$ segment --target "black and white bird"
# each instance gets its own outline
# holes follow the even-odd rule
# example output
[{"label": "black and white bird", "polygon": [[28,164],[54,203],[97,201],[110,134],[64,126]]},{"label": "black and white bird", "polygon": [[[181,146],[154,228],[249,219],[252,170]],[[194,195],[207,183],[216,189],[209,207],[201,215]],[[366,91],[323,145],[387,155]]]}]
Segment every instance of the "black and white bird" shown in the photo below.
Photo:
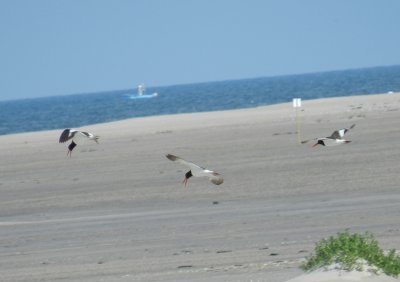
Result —
[{"label": "black and white bird", "polygon": [[186,173],[184,178],[182,182],[186,186],[189,178],[193,176],[196,177],[207,177],[213,184],[218,185],[222,184],[224,180],[220,174],[216,172],[199,166],[193,163],[176,156],[175,155],[167,154],[166,157],[170,160],[184,165],[185,166],[189,167],[190,170]]},{"label": "black and white bird", "polygon": [[[337,130],[334,131],[330,136],[326,137],[323,137],[312,139],[318,141],[311,147],[314,147],[318,145],[327,146],[332,146],[350,143],[352,141],[346,140],[343,138],[344,136],[349,130],[354,128],[356,124],[354,124],[348,128],[344,128]],[[311,140],[306,140],[301,142],[304,144]]]},{"label": "black and white bird", "polygon": [[67,155],[71,156],[72,152],[72,151],[77,145],[78,144],[85,142],[87,140],[92,140],[98,143],[99,136],[97,136],[91,133],[72,129],[65,129],[62,133],[59,139],[59,143],[64,143],[70,140],[72,140],[72,141],[68,147],[68,150]]}]

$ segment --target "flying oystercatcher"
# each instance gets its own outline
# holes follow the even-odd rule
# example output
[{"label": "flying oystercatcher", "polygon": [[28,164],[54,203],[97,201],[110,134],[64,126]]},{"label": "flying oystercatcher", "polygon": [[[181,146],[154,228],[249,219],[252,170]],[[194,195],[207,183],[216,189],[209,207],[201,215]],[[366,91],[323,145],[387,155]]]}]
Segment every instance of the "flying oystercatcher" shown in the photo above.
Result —
[{"label": "flying oystercatcher", "polygon": [[67,155],[71,156],[72,155],[72,151],[77,145],[78,144],[83,142],[86,140],[92,140],[98,143],[99,136],[97,136],[91,133],[72,129],[65,129],[62,133],[59,139],[59,143],[64,143],[68,141],[68,140],[72,140],[72,141],[68,147],[68,150]]},{"label": "flying oystercatcher", "polygon": [[[332,146],[350,143],[351,141],[343,139],[344,135],[351,129],[355,128],[355,124],[354,124],[348,128],[344,128],[337,130],[334,131],[331,135],[327,137],[323,137],[312,139],[318,141],[311,147],[314,147],[318,145],[327,146]],[[305,140],[301,142],[304,144],[311,140]]]},{"label": "flying oystercatcher", "polygon": [[186,166],[190,168],[191,169],[187,172],[186,172],[184,180],[181,182],[185,184],[186,187],[187,183],[188,183],[188,179],[193,176],[196,177],[207,177],[213,184],[218,185],[222,184],[224,180],[220,174],[211,170],[201,167],[195,164],[185,160],[179,157],[169,154],[165,155],[169,160],[174,161],[175,161]]}]

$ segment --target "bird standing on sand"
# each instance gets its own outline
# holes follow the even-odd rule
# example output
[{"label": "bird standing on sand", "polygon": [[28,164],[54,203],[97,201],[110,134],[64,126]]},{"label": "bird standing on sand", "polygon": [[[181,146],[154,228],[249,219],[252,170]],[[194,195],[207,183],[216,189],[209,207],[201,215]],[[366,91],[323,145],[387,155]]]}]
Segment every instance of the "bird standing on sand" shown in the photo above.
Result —
[{"label": "bird standing on sand", "polygon": [[71,156],[72,155],[72,151],[77,145],[78,144],[85,141],[86,140],[92,140],[98,143],[99,136],[97,136],[91,133],[72,129],[65,129],[62,133],[59,139],[59,143],[63,143],[68,141],[72,139],[72,143],[68,146],[68,150],[67,155]]},{"label": "bird standing on sand", "polygon": [[[351,129],[355,128],[355,124],[352,125],[352,126],[348,128],[344,128],[337,130],[334,131],[330,136],[326,137],[322,137],[313,139],[313,140],[317,140],[317,144],[316,142],[312,147],[314,147],[318,145],[327,146],[331,146],[345,144],[350,143],[351,141],[343,139],[344,135]],[[304,140],[306,141],[302,141],[303,144],[311,140]]]},{"label": "bird standing on sand", "polygon": [[222,184],[224,180],[223,179],[219,173],[207,169],[199,166],[193,163],[187,161],[179,157],[169,154],[165,155],[169,160],[178,162],[190,168],[191,169],[187,172],[186,172],[184,180],[181,182],[185,184],[186,187],[189,178],[193,176],[196,177],[207,177],[213,184],[218,185]]}]

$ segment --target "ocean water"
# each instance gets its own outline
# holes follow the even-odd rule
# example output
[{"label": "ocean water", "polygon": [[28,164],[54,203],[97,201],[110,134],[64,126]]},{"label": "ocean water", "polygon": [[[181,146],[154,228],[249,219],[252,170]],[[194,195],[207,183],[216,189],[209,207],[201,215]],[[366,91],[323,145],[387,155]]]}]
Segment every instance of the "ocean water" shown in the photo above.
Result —
[{"label": "ocean water", "polygon": [[157,92],[159,96],[148,99],[129,99],[129,95],[136,95],[136,89],[123,90],[95,93],[6,101],[0,102],[0,135],[15,133],[67,128],[77,128],[87,125],[131,118],[158,115],[223,110],[254,107],[258,106],[289,102],[295,97],[299,97],[305,100],[320,98],[385,93],[391,91],[400,91],[400,66],[370,68],[307,74],[257,78],[170,86],[164,87],[151,87],[146,89],[147,94]]}]

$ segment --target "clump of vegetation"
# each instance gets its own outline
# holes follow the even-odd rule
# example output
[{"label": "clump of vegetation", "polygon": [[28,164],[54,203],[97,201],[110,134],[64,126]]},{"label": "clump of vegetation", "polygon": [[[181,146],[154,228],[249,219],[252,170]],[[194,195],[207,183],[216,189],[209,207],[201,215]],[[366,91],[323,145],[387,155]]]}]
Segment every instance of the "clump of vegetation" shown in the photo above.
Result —
[{"label": "clump of vegetation", "polygon": [[397,277],[400,273],[400,257],[396,255],[396,251],[393,249],[386,254],[378,245],[378,243],[370,233],[360,234],[349,234],[348,232],[344,232],[323,240],[316,244],[315,250],[315,254],[308,258],[306,260],[301,266],[303,270],[308,271],[330,266],[334,265],[338,265],[340,269],[351,271],[352,270],[362,271],[367,264],[368,271],[372,271],[376,273],[381,272],[391,276]]}]

